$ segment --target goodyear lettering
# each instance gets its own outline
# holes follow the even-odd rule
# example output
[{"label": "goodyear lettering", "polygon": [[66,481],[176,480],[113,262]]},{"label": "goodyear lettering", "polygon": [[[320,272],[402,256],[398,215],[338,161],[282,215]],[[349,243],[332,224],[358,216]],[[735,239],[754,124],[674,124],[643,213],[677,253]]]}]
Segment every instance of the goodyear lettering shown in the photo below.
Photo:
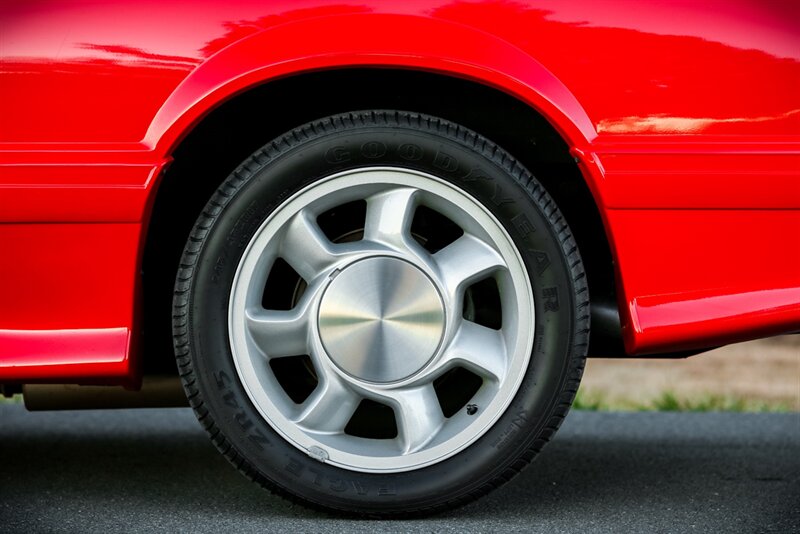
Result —
[{"label": "goodyear lettering", "polygon": [[361,148],[361,153],[365,158],[370,159],[375,159],[383,157],[386,153],[387,149],[386,145],[380,142],[372,141],[363,144]]},{"label": "goodyear lettering", "polygon": [[459,165],[457,160],[452,156],[442,151],[438,151],[435,156],[433,163],[434,166],[444,171],[451,172],[457,170]]},{"label": "goodyear lettering", "polygon": [[422,148],[414,144],[408,143],[400,146],[397,150],[397,155],[401,158],[407,161],[417,161],[423,158],[424,152]]},{"label": "goodyear lettering", "polygon": [[351,158],[349,151],[345,147],[341,146],[331,147],[326,153],[325,156],[326,161],[330,163],[341,163],[349,161]]},{"label": "goodyear lettering", "polygon": [[497,206],[501,206],[501,205],[513,202],[515,198],[508,196],[504,196],[502,188],[497,184],[495,184],[495,188],[493,196],[491,197],[491,201]]},{"label": "goodyear lettering", "polygon": [[486,176],[483,172],[479,167],[472,167],[461,179],[466,182],[471,182],[481,180],[491,181],[493,179]]}]

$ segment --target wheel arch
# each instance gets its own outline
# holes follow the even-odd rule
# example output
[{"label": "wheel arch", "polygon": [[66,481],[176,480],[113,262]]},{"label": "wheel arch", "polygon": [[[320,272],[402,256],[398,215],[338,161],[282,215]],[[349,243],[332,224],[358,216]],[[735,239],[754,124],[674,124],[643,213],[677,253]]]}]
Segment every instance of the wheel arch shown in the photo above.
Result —
[{"label": "wheel arch", "polygon": [[[616,345],[619,327],[612,254],[596,189],[594,170],[578,164],[570,150],[587,146],[595,133],[587,117],[567,89],[543,66],[511,45],[464,27],[448,24],[447,34],[455,38],[479,38],[477,44],[468,48],[485,62],[494,54],[507,54],[501,66],[513,65],[504,73],[481,66],[479,62],[452,59],[458,47],[440,36],[441,55],[433,59],[409,52],[390,54],[331,53],[319,55],[304,52],[298,60],[281,62],[274,57],[266,68],[264,54],[278,54],[263,48],[268,36],[280,31],[286,40],[298,30],[278,29],[265,31],[227,48],[201,66],[175,90],[152,123],[145,140],[163,157],[173,159],[172,165],[152,187],[149,220],[143,264],[144,284],[145,373],[172,369],[168,305],[163,295],[170,295],[181,250],[192,224],[217,186],[247,156],[274,137],[305,122],[331,114],[360,109],[400,109],[436,115],[471,128],[500,144],[531,169],[559,204],[575,234],[586,262],[593,303],[605,303],[603,321],[611,326],[593,340],[593,347]],[[347,21],[337,20],[338,35],[344,35],[346,26],[363,23],[359,16],[347,16]],[[403,21],[418,31],[431,31],[429,20]],[[333,24],[316,21],[319,32]],[[527,81],[522,79],[525,68],[530,68]],[[575,122],[565,110],[578,114]]]},{"label": "wheel arch", "polygon": [[420,70],[464,78],[498,88],[531,106],[547,118],[572,147],[583,148],[597,136],[596,129],[578,100],[560,80],[535,58],[512,44],[491,34],[461,24],[420,16],[384,14],[348,14],[314,18],[277,26],[246,37],[224,48],[206,60],[181,82],[161,107],[151,122],[143,141],[161,155],[168,155],[204,116],[226,100],[265,82],[310,71],[354,67],[382,67]]}]

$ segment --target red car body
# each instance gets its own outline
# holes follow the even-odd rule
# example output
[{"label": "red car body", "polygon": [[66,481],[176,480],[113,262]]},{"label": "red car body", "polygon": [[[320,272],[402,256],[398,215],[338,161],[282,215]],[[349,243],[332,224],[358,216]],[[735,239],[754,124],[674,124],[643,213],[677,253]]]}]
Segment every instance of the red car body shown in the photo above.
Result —
[{"label": "red car body", "polygon": [[306,73],[355,69],[407,73],[415,71],[466,81],[506,94],[544,117],[568,145],[600,215],[613,262],[617,302],[626,354],[633,356],[696,349],[800,330],[800,10],[793,2],[725,0],[637,3],[595,1],[480,2],[411,1],[330,3],[322,1],[235,2],[166,0],[82,2],[36,0],[2,3],[0,13],[0,383],[138,383],[141,374],[143,305],[141,271],[152,210],[180,144],[217,108],[251,90]]}]

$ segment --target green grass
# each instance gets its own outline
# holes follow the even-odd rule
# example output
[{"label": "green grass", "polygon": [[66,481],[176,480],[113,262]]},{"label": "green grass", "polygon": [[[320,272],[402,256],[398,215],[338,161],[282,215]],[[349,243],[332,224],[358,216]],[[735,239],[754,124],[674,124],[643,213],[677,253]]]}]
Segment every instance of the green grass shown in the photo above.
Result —
[{"label": "green grass", "polygon": [[607,410],[609,409],[604,402],[600,395],[592,394],[585,394],[583,390],[579,389],[573,402],[572,407],[575,409],[592,411]]},{"label": "green grass", "polygon": [[668,391],[663,392],[651,401],[646,402],[627,400],[612,399],[607,396],[597,392],[587,392],[579,390],[572,407],[579,410],[600,411],[655,411],[678,412],[708,412],[713,411],[736,412],[787,412],[792,410],[787,404],[719,395],[710,394],[687,397]]},{"label": "green grass", "polygon": [[21,394],[17,394],[10,397],[6,397],[0,394],[0,404],[23,404],[23,397]]},{"label": "green grass", "polygon": [[693,398],[682,398],[671,392],[665,392],[652,403],[653,409],[660,411],[678,411],[701,412],[715,411],[738,412],[786,412],[791,410],[785,403],[771,403],[763,401],[718,395],[703,395]]}]

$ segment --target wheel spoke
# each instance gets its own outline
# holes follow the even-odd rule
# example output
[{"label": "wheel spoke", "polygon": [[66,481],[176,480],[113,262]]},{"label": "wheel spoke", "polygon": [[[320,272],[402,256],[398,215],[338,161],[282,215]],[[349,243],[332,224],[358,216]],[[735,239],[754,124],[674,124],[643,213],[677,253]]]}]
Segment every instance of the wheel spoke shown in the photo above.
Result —
[{"label": "wheel spoke", "polygon": [[432,256],[438,266],[442,275],[444,284],[450,297],[455,296],[470,283],[479,280],[494,271],[505,266],[501,256],[492,248],[477,238],[469,234],[465,234]]},{"label": "wheel spoke", "polygon": [[411,188],[397,188],[371,196],[367,200],[367,209],[364,240],[375,241],[392,245],[406,247],[410,238],[410,229],[416,204],[415,199],[418,190]]},{"label": "wheel spoke", "polygon": [[308,351],[307,335],[308,331],[308,317],[304,306],[299,305],[293,309],[286,311],[265,310],[261,309],[246,311],[247,328],[254,341],[264,355],[270,358],[284,356],[306,355]]},{"label": "wheel spoke", "polygon": [[463,320],[452,342],[445,352],[441,366],[450,366],[454,364],[460,364],[479,375],[483,377],[499,381],[505,376],[506,368],[506,347],[505,340],[501,332],[483,326],[473,322]]},{"label": "wheel spoke", "polygon": [[403,454],[409,454],[421,449],[436,436],[445,421],[439,402],[432,384],[428,384],[418,387],[392,391],[389,396],[396,409],[395,411],[400,439],[403,447]]},{"label": "wheel spoke", "polygon": [[301,412],[293,421],[310,432],[330,434],[342,432],[352,416],[359,402],[360,398],[341,380],[332,373],[328,373],[308,399],[303,403]]},{"label": "wheel spoke", "polygon": [[306,211],[301,211],[293,217],[287,226],[280,250],[280,254],[297,272],[305,281],[310,283],[315,277],[328,268],[337,260],[337,256],[334,244],[330,242],[318,226],[312,214]]}]

